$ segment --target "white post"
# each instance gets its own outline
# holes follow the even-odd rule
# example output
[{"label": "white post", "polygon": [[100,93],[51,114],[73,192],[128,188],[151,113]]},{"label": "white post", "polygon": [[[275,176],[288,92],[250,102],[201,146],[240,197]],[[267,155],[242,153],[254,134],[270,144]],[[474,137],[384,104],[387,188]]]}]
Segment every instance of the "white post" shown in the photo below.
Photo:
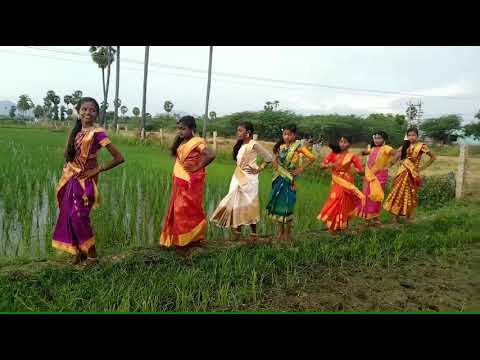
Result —
[{"label": "white post", "polygon": [[163,128],[160,128],[160,141],[163,145],[164,135]]},{"label": "white post", "polygon": [[465,143],[461,143],[460,146],[460,150],[458,168],[456,180],[456,199],[460,199],[463,197],[464,191],[465,173],[465,169],[467,154],[467,146]]},{"label": "white post", "polygon": [[217,131],[213,131],[213,147],[216,152],[217,146],[216,140],[217,136]]}]

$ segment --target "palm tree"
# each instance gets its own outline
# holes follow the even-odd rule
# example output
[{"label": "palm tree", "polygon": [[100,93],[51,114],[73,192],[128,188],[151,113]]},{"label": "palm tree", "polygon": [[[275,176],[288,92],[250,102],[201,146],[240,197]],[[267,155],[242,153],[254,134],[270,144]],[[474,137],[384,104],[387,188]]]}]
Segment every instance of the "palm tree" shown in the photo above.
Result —
[{"label": "palm tree", "polygon": [[217,116],[215,111],[211,111],[209,114],[211,120],[214,120],[212,121],[216,120],[216,118]]},{"label": "palm tree", "polygon": [[43,108],[41,105],[37,105],[34,109],[33,111],[34,115],[35,118],[38,119],[43,116],[44,109]]},{"label": "palm tree", "polygon": [[25,118],[25,113],[29,110],[34,107],[33,103],[29,96],[25,94],[20,96],[18,101],[17,104],[17,109],[21,111],[22,115],[22,118]]},{"label": "palm tree", "polygon": [[133,115],[136,117],[138,117],[140,114],[140,109],[138,107],[134,107],[132,110]]},{"label": "palm tree", "polygon": [[10,118],[14,118],[16,114],[17,113],[15,113],[17,109],[16,106],[12,105],[10,108],[9,112],[9,116]]},{"label": "palm tree", "polygon": [[63,121],[65,120],[65,115],[67,111],[67,108],[63,105],[61,105],[60,108],[60,120]]},{"label": "palm tree", "polygon": [[[102,101],[106,104],[108,100],[108,92],[110,80],[110,76],[111,64],[114,60],[115,50],[110,46],[90,46],[89,52],[91,53],[92,59],[98,66],[101,70],[102,74],[102,80],[104,100]],[[100,119],[102,126],[106,127],[106,108],[104,105],[101,115]],[[105,84],[105,68],[107,68],[107,79]]]},{"label": "palm tree", "polygon": [[119,87],[120,67],[120,46],[117,46],[116,55],[116,61],[117,59],[116,66],[116,88],[114,106],[115,106],[114,111],[113,125],[115,129],[117,128],[118,116],[118,110],[121,105],[121,102],[119,98]]},{"label": "palm tree", "polygon": [[52,106],[56,97],[57,96],[53,90],[49,90],[43,100],[44,100],[44,117],[47,119],[51,120],[53,112],[54,112],[55,108],[52,109]]},{"label": "palm tree", "polygon": [[60,102],[60,97],[57,95],[55,95],[52,101],[54,105],[53,107],[53,111],[54,119],[52,120],[59,120],[59,109],[58,105]]},{"label": "palm tree", "polygon": [[273,106],[272,102],[268,101],[267,101],[264,106],[264,110],[267,111],[272,111],[273,107]]},{"label": "palm tree", "polygon": [[203,136],[205,140],[207,137],[207,132],[208,112],[209,100],[210,92],[211,78],[212,60],[213,46],[210,46],[209,51],[209,61],[208,76],[207,89],[206,102],[204,119],[203,130]]},{"label": "palm tree", "polygon": [[120,111],[121,111],[123,118],[125,115],[128,111],[128,107],[124,105],[122,107],[121,105]]},{"label": "palm tree", "polygon": [[164,105],[164,109],[167,113],[169,117],[170,116],[170,112],[171,112],[174,106],[174,104],[170,101],[166,100],[168,101],[165,101]]},{"label": "palm tree", "polygon": [[68,107],[68,105],[71,104],[73,105],[72,101],[73,99],[72,95],[65,95],[63,99],[64,105],[65,103]]},{"label": "palm tree", "polygon": [[277,100],[276,99],[273,103],[273,105],[275,109],[276,111],[279,105],[279,101]]},{"label": "palm tree", "polygon": [[71,105],[76,106],[82,97],[83,96],[83,92],[79,90],[76,90],[72,95]]},{"label": "palm tree", "polygon": [[144,139],[145,137],[145,131],[146,109],[146,103],[147,81],[148,70],[149,50],[149,46],[145,46],[145,50],[144,71],[144,76],[143,89],[142,108],[142,112],[141,133],[141,138]]}]

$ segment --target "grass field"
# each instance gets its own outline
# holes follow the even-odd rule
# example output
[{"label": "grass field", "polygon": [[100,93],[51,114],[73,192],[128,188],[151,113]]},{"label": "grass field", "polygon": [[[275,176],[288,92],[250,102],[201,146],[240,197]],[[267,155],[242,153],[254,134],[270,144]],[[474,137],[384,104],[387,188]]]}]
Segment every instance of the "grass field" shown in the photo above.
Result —
[{"label": "grass field", "polygon": [[[51,234],[57,215],[53,190],[61,173],[63,149],[68,133],[43,129],[0,128],[0,275],[0,311],[346,311],[479,311],[479,280],[480,202],[446,202],[432,211],[420,207],[416,224],[382,228],[359,232],[354,221],[351,230],[336,240],[324,232],[316,217],[326,197],[330,179],[313,171],[300,179],[293,244],[279,244],[263,240],[254,247],[224,240],[227,234],[213,226],[208,227],[208,248],[196,250],[190,258],[178,258],[169,250],[161,250],[158,245],[159,234],[170,193],[172,161],[162,146],[151,141],[141,145],[135,138],[111,137],[125,155],[126,163],[100,177],[100,187],[103,203],[93,214],[93,224],[97,234],[101,262],[98,267],[83,271],[68,264],[66,254],[58,254],[50,248]],[[227,191],[234,166],[227,153],[222,153],[208,169],[204,207],[209,215]],[[270,188],[271,172],[261,174],[260,184],[261,202],[264,207]],[[263,216],[258,232],[268,236],[276,230]],[[101,159],[109,159],[104,150]]]},{"label": "grass field", "polygon": [[[3,190],[0,196],[0,222],[0,254],[22,256],[46,256],[54,251],[50,248],[51,234],[58,214],[55,204],[54,189],[60,175],[63,163],[63,148],[68,133],[37,129],[22,129],[2,128],[0,134],[0,186]],[[113,141],[118,145],[127,160],[123,165],[100,176],[100,189],[102,204],[92,215],[100,249],[108,247],[123,248],[157,243],[167,204],[170,196],[172,161],[164,148],[157,144],[149,143],[142,145],[136,140],[114,137]],[[328,179],[303,178],[299,180],[296,228],[303,231],[317,229],[320,225],[316,218],[328,191]],[[205,208],[208,214],[212,213],[218,203],[228,191],[229,184],[235,164],[224,154],[208,168],[205,195]],[[261,203],[265,205],[271,186],[271,171],[261,173],[260,184]],[[268,221],[262,221],[259,225],[258,234],[273,234],[274,228]],[[225,232],[211,225],[208,231],[208,238],[223,237]],[[107,161],[110,155],[105,151],[101,151],[100,161]]]}]

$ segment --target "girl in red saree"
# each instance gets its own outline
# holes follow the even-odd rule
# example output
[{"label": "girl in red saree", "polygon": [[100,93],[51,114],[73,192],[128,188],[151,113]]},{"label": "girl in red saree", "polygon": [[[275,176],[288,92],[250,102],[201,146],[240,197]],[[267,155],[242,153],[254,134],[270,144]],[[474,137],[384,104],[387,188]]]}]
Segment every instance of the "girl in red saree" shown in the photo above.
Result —
[{"label": "girl in red saree", "polygon": [[[418,142],[418,130],[415,128],[409,128],[407,131],[407,138],[401,148],[399,148],[391,164],[396,162],[400,156],[402,162],[394,179],[391,191],[384,204],[384,209],[395,216],[395,221],[398,222],[399,217],[403,216],[410,220],[414,211],[418,204],[418,198],[417,191],[421,184],[420,171],[425,169],[433,163],[436,159],[435,155],[431,152],[427,145]],[[421,158],[423,154],[427,154],[431,159],[422,167],[420,166]]]},{"label": "girl in red saree", "polygon": [[207,221],[203,207],[203,196],[205,180],[205,168],[214,160],[215,156],[208,148],[204,139],[193,135],[196,128],[195,119],[191,116],[185,116],[179,120],[177,126],[179,133],[172,147],[172,155],[176,159],[173,171],[172,186],[172,192],[160,238],[160,245],[165,247],[176,246],[177,254],[184,255],[191,246],[198,246],[205,237],[207,226]]},{"label": "girl in red saree", "polygon": [[362,151],[362,155],[368,155],[367,164],[365,168],[365,176],[363,180],[363,191],[366,197],[364,205],[359,207],[359,216],[366,220],[366,226],[375,225],[380,225],[379,219],[382,207],[382,202],[384,198],[384,194],[385,186],[388,180],[388,167],[396,151],[391,146],[384,144],[389,136],[383,131],[378,131],[373,134],[372,142],[366,151]]},{"label": "girl in red saree", "polygon": [[321,165],[322,168],[332,170],[332,179],[330,191],[326,202],[317,218],[324,222],[330,233],[332,234],[347,228],[349,219],[357,214],[357,209],[365,200],[365,196],[354,184],[354,175],[352,168],[356,169],[357,173],[363,174],[363,167],[359,158],[354,154],[348,151],[353,139],[349,136],[342,136],[337,145],[330,145],[332,152],[326,156]]},{"label": "girl in red saree", "polygon": [[[95,121],[99,112],[99,106],[95,99],[86,97],[80,100],[76,107],[79,117],[70,135],[65,151],[65,163],[62,176],[56,188],[56,198],[60,210],[58,219],[53,233],[52,246],[56,249],[75,255],[73,263],[77,264],[86,260],[85,265],[93,265],[97,263],[97,257],[95,245],[95,236],[90,221],[90,211],[98,205],[99,197],[97,186],[99,173],[111,169],[124,161],[123,156],[110,141],[105,130],[94,126]],[[96,157],[98,152],[102,147],[106,147],[114,159],[107,165],[98,166]]]}]

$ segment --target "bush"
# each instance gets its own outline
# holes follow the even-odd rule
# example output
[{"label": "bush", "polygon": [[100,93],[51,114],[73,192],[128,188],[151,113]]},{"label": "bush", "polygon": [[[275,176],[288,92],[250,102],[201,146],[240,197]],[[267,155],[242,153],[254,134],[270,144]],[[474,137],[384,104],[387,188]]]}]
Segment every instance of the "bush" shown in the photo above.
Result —
[{"label": "bush", "polygon": [[419,190],[418,194],[420,206],[427,208],[437,208],[446,204],[455,198],[455,190],[456,184],[454,172],[451,172],[445,175],[442,175],[423,177],[423,182],[422,186]]},{"label": "bush", "polygon": [[[454,172],[451,172],[445,175],[425,176],[422,177],[422,185],[418,190],[418,194],[419,206],[427,209],[438,208],[447,204],[455,198],[455,190],[456,184]],[[395,177],[391,177],[386,186],[386,197],[390,193],[391,187]]]}]

